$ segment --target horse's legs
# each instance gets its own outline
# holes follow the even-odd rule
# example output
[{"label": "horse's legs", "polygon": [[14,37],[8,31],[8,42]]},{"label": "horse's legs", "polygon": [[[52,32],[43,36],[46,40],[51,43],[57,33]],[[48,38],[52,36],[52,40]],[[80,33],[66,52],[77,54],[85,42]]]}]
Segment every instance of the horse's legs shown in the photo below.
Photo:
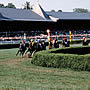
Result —
[{"label": "horse's legs", "polygon": [[19,54],[20,50],[18,50],[18,53],[17,51],[16,56]]},{"label": "horse's legs", "polygon": [[22,49],[22,56],[23,56],[26,50],[25,48],[23,51]]},{"label": "horse's legs", "polygon": [[33,56],[36,51],[35,49],[34,51],[33,51],[31,56]]},{"label": "horse's legs", "polygon": [[25,56],[27,53],[28,51],[29,53],[29,49],[25,52]]}]

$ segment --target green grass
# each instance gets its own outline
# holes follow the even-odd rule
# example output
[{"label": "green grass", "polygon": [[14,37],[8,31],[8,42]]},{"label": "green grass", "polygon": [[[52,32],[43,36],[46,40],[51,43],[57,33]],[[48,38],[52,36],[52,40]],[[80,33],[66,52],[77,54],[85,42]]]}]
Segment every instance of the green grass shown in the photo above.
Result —
[{"label": "green grass", "polygon": [[17,59],[19,57],[16,57],[16,53],[18,49],[1,49],[0,52],[0,61],[3,61],[11,59]]},{"label": "green grass", "polygon": [[23,58],[19,56],[17,57],[15,56],[17,49],[6,49],[4,50],[0,50],[0,90],[6,90],[5,88],[7,88],[7,90],[62,90],[62,89],[65,90],[89,90],[90,88],[90,72],[83,71],[79,72],[68,69],[62,69],[52,68],[48,68],[36,66],[31,64],[31,60],[29,58],[23,57]]}]

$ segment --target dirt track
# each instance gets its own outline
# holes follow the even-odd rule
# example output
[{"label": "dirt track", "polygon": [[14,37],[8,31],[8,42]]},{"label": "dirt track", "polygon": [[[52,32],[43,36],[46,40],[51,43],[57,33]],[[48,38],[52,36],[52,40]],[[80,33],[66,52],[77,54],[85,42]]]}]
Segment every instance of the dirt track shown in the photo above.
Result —
[{"label": "dirt track", "polygon": [[0,64],[9,64],[7,65],[11,64],[9,65],[14,64],[19,64],[25,60],[32,60],[32,58],[22,57],[21,57],[17,59],[12,59],[5,61],[0,61]]}]

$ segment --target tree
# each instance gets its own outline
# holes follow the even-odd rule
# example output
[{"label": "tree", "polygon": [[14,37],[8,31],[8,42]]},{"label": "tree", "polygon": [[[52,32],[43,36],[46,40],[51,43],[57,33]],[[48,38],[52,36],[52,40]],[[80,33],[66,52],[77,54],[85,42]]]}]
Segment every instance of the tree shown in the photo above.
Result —
[{"label": "tree", "polygon": [[62,10],[58,10],[58,12],[62,12]]},{"label": "tree", "polygon": [[4,4],[0,4],[0,8],[4,8],[5,7]]},{"label": "tree", "polygon": [[25,6],[24,4],[24,9],[33,9],[31,5],[30,6],[30,2],[26,1]]},{"label": "tree", "polygon": [[51,12],[55,12],[55,10],[51,10]]},{"label": "tree", "polygon": [[9,4],[5,7],[8,8],[16,8],[14,4],[12,3],[7,3]]},{"label": "tree", "polygon": [[88,9],[80,8],[76,8],[72,10],[75,12],[84,13],[90,12],[89,11]]}]

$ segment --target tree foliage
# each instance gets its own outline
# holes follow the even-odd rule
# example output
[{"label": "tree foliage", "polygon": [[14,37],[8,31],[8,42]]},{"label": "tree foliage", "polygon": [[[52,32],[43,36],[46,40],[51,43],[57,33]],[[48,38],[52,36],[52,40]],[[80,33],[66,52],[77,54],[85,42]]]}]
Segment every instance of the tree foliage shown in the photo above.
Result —
[{"label": "tree foliage", "polygon": [[5,7],[8,8],[16,8],[14,4],[12,3],[7,3],[9,4]]},{"label": "tree foliage", "polygon": [[4,4],[0,4],[0,8],[4,8],[5,7]]},{"label": "tree foliage", "polygon": [[58,12],[62,12],[62,10],[58,10]]},{"label": "tree foliage", "polygon": [[24,9],[33,9],[31,5],[30,6],[30,2],[26,1],[25,6],[24,4]]},{"label": "tree foliage", "polygon": [[73,10],[74,12],[85,13],[89,12],[89,10],[88,9],[80,8],[74,8]]},{"label": "tree foliage", "polygon": [[51,10],[51,12],[55,12],[55,10]]}]

